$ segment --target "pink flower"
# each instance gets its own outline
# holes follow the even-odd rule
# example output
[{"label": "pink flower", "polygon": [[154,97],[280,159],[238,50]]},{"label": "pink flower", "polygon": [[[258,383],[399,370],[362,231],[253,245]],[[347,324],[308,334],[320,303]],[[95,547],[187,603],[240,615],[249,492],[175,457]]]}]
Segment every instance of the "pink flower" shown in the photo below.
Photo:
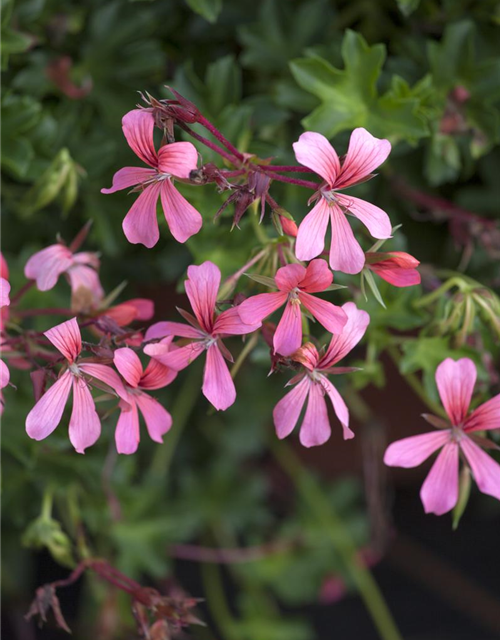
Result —
[{"label": "pink flower", "polygon": [[53,385],[40,399],[28,415],[26,421],[26,431],[32,439],[41,440],[50,435],[60,423],[71,388],[73,389],[73,407],[69,425],[69,438],[78,453],[84,453],[84,449],[95,443],[99,437],[101,429],[100,420],[95,408],[89,385],[92,378],[102,381],[114,390],[122,400],[127,401],[128,395],[117,373],[109,367],[103,364],[77,361],[82,349],[81,333],[75,317],[52,328],[44,334],[67,361],[67,368]]},{"label": "pink flower", "polygon": [[[114,354],[114,364],[126,382],[125,388],[128,398],[127,403],[120,401],[120,407],[121,411],[115,433],[115,440],[118,453],[131,454],[136,451],[140,440],[139,421],[139,411],[141,412],[152,440],[162,443],[164,434],[168,432],[172,425],[172,418],[168,411],[161,406],[158,401],[143,391],[159,389],[168,385],[175,379],[178,373],[151,359],[146,369],[143,369],[140,359],[132,349],[125,347],[116,350]],[[164,339],[163,344],[170,345],[172,337]]]},{"label": "pink flower", "polygon": [[0,252],[0,308],[10,305],[10,300],[9,296],[11,287],[8,281],[9,276],[9,272],[7,264],[2,254]]},{"label": "pink flower", "polygon": [[391,224],[388,216],[383,210],[361,199],[339,193],[342,190],[371,178],[372,171],[385,161],[392,149],[389,141],[375,138],[363,128],[357,128],[352,133],[347,154],[341,164],[336,152],[326,138],[319,133],[307,132],[301,135],[298,142],[293,145],[297,161],[301,164],[317,172],[326,182],[312,199],[319,199],[317,203],[300,224],[296,242],[296,254],[299,260],[310,260],[323,252],[325,243],[325,237],[329,218],[331,223],[330,265],[332,269],[352,274],[358,273],[362,270],[365,260],[363,250],[354,236],[345,214],[350,213],[363,223],[374,238],[383,239],[391,237]]},{"label": "pink flower", "polygon": [[236,307],[227,310],[216,316],[215,309],[218,290],[220,285],[221,275],[219,268],[211,262],[207,261],[199,266],[190,266],[187,271],[188,279],[185,283],[186,292],[196,317],[186,312],[181,313],[191,326],[175,322],[160,322],[151,326],[146,333],[145,339],[149,340],[173,335],[193,340],[192,342],[173,351],[169,349],[169,345],[159,343],[147,345],[143,351],[173,370],[178,371],[183,369],[204,352],[207,352],[202,391],[205,396],[217,410],[225,410],[234,403],[236,396],[235,387],[224,358],[232,360],[231,356],[221,339],[229,335],[242,335],[255,331],[261,323],[246,324],[242,321]]},{"label": "pink flower", "polygon": [[103,298],[104,294],[97,271],[99,267],[99,260],[96,253],[86,252],[73,253],[67,246],[60,244],[54,244],[34,254],[25,265],[24,273],[27,279],[36,280],[37,288],[41,291],[51,290],[56,284],[61,274],[65,274],[70,284],[73,296],[82,288],[90,292],[94,304],[98,304]]},{"label": "pink flower", "polygon": [[198,232],[202,225],[201,215],[183,197],[173,185],[171,178],[188,179],[191,171],[197,168],[197,151],[190,142],[178,142],[164,145],[156,153],[153,137],[155,123],[151,111],[136,109],[126,114],[122,120],[123,131],[129,145],[136,155],[151,168],[125,167],[114,174],[112,188],[100,190],[107,194],[135,186],[141,193],[123,221],[123,228],[126,238],[133,244],[140,243],[151,249],[159,240],[159,230],[156,212],[158,198],[161,198],[162,207],[171,233],[177,241],[183,243],[190,237]]},{"label": "pink flower", "polygon": [[302,445],[309,447],[323,444],[330,438],[331,432],[325,396],[328,395],[338,418],[342,424],[344,439],[354,438],[354,434],[349,427],[349,412],[341,396],[327,377],[327,374],[345,373],[353,370],[348,368],[333,368],[337,363],[347,355],[362,338],[369,323],[369,315],[364,311],[358,309],[353,302],[347,302],[342,308],[347,316],[347,322],[340,334],[333,337],[325,354],[321,357],[312,343],[305,344],[295,355],[293,359],[303,364],[305,370],[293,378],[288,384],[297,385],[274,407],[273,416],[278,438],[283,439],[292,432],[300,417],[304,404],[308,400],[306,412],[300,430],[300,441]]},{"label": "pink flower", "polygon": [[419,273],[416,268],[420,263],[418,260],[409,254],[404,252],[394,251],[396,252],[366,252],[366,267],[394,286],[399,287],[406,287],[420,284],[421,278]]},{"label": "pink flower", "polygon": [[426,512],[441,515],[453,509],[457,502],[459,494],[459,453],[463,455],[480,490],[500,500],[500,466],[477,445],[485,439],[477,439],[473,432],[500,428],[500,394],[481,405],[469,415],[469,407],[477,375],[475,364],[469,358],[463,358],[457,361],[447,358],[436,369],[436,382],[441,399],[449,419],[448,429],[446,421],[430,416],[428,421],[440,427],[440,430],[406,438],[391,444],[386,451],[384,461],[386,465],[408,468],[418,466],[437,450],[442,449],[434,463],[422,487],[420,494]]},{"label": "pink flower", "polygon": [[285,310],[275,332],[273,341],[274,351],[284,356],[290,356],[302,345],[302,321],[301,304],[331,333],[340,333],[348,320],[341,308],[319,298],[314,297],[310,294],[324,291],[333,283],[333,276],[325,260],[319,259],[311,262],[306,268],[298,264],[290,264],[278,269],[275,278],[275,283],[280,291],[256,295],[246,300],[237,308],[243,322],[250,324],[259,323],[273,312],[286,303]]}]

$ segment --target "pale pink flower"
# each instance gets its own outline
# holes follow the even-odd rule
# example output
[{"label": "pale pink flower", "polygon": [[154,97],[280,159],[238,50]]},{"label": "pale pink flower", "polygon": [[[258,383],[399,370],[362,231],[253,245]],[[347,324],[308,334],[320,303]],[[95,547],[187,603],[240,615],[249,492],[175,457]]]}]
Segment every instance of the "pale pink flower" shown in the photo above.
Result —
[{"label": "pale pink flower", "polygon": [[90,294],[94,304],[98,304],[104,297],[104,292],[101,285],[97,271],[99,267],[99,260],[97,254],[90,252],[73,253],[67,246],[60,244],[54,244],[36,253],[27,261],[24,271],[25,277],[36,281],[37,287],[40,291],[46,291],[53,288],[61,275],[65,274],[70,284],[73,296],[82,288],[87,290]]},{"label": "pale pink flower", "polygon": [[4,401],[2,389],[8,385],[10,380],[10,373],[8,368],[4,361],[0,359],[0,417],[3,413],[5,403]]},{"label": "pale pink flower", "polygon": [[[163,443],[163,435],[167,433],[172,425],[172,419],[170,413],[155,399],[144,391],[158,389],[170,384],[178,374],[152,358],[144,371],[139,357],[132,349],[125,347],[116,350],[114,354],[114,364],[126,382],[125,388],[127,393],[128,399],[127,403],[120,401],[120,414],[115,433],[115,440],[118,453],[131,454],[136,451],[140,440],[139,419],[139,410],[143,417],[149,434],[152,440],[159,443]],[[161,342],[169,346],[173,338],[170,337]]]},{"label": "pale pink flower", "polygon": [[279,291],[268,293],[259,294],[248,299],[238,306],[238,311],[243,322],[250,324],[258,323],[285,304],[285,310],[274,334],[273,343],[274,351],[284,356],[290,356],[302,345],[302,306],[306,309],[331,333],[340,333],[347,321],[346,315],[341,308],[329,302],[316,297],[310,294],[325,291],[333,283],[333,276],[325,260],[318,259],[312,261],[307,268],[298,264],[290,264],[278,269],[274,281]]},{"label": "pale pink flower", "polygon": [[153,137],[155,123],[151,111],[136,109],[126,114],[122,120],[123,131],[129,145],[136,155],[151,168],[133,167],[125,167],[114,174],[112,188],[100,190],[106,194],[136,186],[140,194],[123,221],[123,228],[126,238],[133,244],[140,243],[151,249],[159,240],[159,230],[156,212],[158,198],[161,198],[162,208],[171,233],[177,241],[183,243],[190,237],[198,232],[202,225],[202,218],[198,211],[190,205],[173,185],[172,178],[189,179],[190,172],[197,168],[197,150],[190,142],[177,142],[164,145],[156,152]]},{"label": "pale pink flower", "polygon": [[299,226],[296,243],[296,254],[299,260],[309,260],[323,253],[328,222],[331,221],[330,265],[332,269],[351,274],[359,273],[365,264],[364,252],[355,238],[345,213],[352,214],[364,224],[372,236],[379,239],[391,238],[391,225],[388,215],[378,207],[358,198],[340,193],[339,191],[355,185],[372,177],[372,172],[385,161],[392,149],[388,140],[375,138],[363,128],[357,128],[352,133],[347,153],[342,163],[333,147],[323,135],[313,132],[305,132],[293,146],[297,161],[320,175],[326,182],[312,199],[319,200]]},{"label": "pale pink flower", "polygon": [[367,252],[365,266],[386,281],[396,287],[406,287],[420,284],[421,280],[420,274],[416,268],[420,263],[417,259],[405,252],[396,251],[394,252]]},{"label": "pale pink flower", "polygon": [[116,372],[108,366],[99,363],[77,362],[82,349],[81,334],[76,317],[56,326],[44,333],[49,340],[65,358],[67,362],[67,368],[57,380],[35,405],[28,415],[26,421],[26,431],[32,439],[41,440],[50,435],[60,423],[71,389],[73,389],[73,407],[69,425],[69,438],[78,453],[84,453],[85,449],[95,443],[100,435],[101,425],[90,390],[91,379],[100,380],[116,392],[121,399],[127,402],[128,396],[121,380]]},{"label": "pale pink flower", "polygon": [[186,292],[196,317],[186,312],[182,312],[183,316],[192,326],[175,322],[160,322],[151,326],[146,333],[145,339],[150,340],[172,335],[193,340],[192,342],[173,351],[166,345],[160,343],[147,345],[143,351],[170,368],[178,371],[183,369],[204,352],[206,352],[206,360],[202,390],[205,396],[217,410],[225,410],[234,403],[236,396],[235,387],[224,358],[232,361],[231,355],[222,342],[223,336],[236,335],[243,335],[254,331],[260,327],[260,323],[246,324],[242,321],[236,307],[227,310],[216,316],[215,311],[218,290],[220,285],[221,275],[219,268],[209,260],[198,266],[190,266],[187,271],[188,279],[185,283]]},{"label": "pale pink flower", "polygon": [[10,305],[10,300],[9,296],[11,287],[8,281],[9,277],[9,272],[7,263],[5,259],[0,252],[0,308]]},{"label": "pale pink flower", "polygon": [[324,355],[320,356],[314,345],[308,343],[296,352],[293,359],[304,365],[304,370],[296,376],[287,384],[297,385],[277,403],[273,412],[274,422],[278,438],[283,439],[291,433],[299,420],[303,407],[307,399],[307,407],[300,431],[300,443],[308,447],[324,444],[330,437],[331,433],[325,394],[329,397],[336,415],[342,425],[344,439],[354,438],[354,434],[349,427],[349,413],[344,401],[337,390],[327,377],[328,374],[345,373],[354,370],[349,368],[333,367],[341,360],[356,346],[363,336],[369,323],[369,315],[364,311],[358,309],[354,303],[349,302],[341,306],[348,318],[342,333],[333,337]]},{"label": "pale pink flower", "polygon": [[473,434],[476,432],[500,428],[500,394],[481,405],[469,414],[469,408],[477,374],[475,365],[471,359],[463,358],[457,361],[447,358],[436,369],[436,381],[440,397],[449,419],[449,423],[433,416],[424,416],[440,430],[406,438],[391,444],[385,453],[384,460],[386,465],[408,468],[418,466],[437,450],[442,449],[434,463],[422,487],[420,494],[426,512],[441,515],[453,509],[457,502],[459,494],[459,457],[461,453],[468,465],[481,492],[492,496],[500,500],[500,465],[482,450],[477,443],[490,442]]}]

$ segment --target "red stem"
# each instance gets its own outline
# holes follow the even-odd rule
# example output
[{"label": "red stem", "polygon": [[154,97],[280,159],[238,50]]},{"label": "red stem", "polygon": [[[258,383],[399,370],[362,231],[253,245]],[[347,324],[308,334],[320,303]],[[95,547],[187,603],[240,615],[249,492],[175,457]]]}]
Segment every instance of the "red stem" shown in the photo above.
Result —
[{"label": "red stem", "polygon": [[17,293],[12,297],[11,296],[10,305],[11,307],[17,304],[20,300],[25,294],[28,291],[35,285],[35,280],[29,280],[29,281],[25,283]]},{"label": "red stem", "polygon": [[245,548],[215,548],[184,544],[173,545],[169,549],[170,554],[179,559],[190,560],[198,562],[209,563],[227,564],[251,562],[275,553],[284,552],[294,548],[297,544],[297,540],[283,540]]},{"label": "red stem", "polygon": [[233,155],[230,154],[219,146],[194,131],[184,123],[178,120],[177,124],[190,135],[203,144],[215,152],[223,157],[227,160],[234,165],[239,165],[239,159]]},{"label": "red stem", "polygon": [[286,176],[282,176],[278,174],[274,174],[270,177],[274,180],[305,187],[310,189],[317,190],[320,184],[315,182],[298,179],[293,178]]},{"label": "red stem", "polygon": [[225,138],[222,133],[203,116],[200,113],[198,120],[199,124],[203,126],[220,142],[240,161],[243,161],[244,157],[242,153],[238,151],[238,150],[230,141]]},{"label": "red stem", "polygon": [[257,164],[258,167],[264,170],[275,172],[284,172],[307,173],[315,173],[314,171],[306,167],[299,165],[269,165]]},{"label": "red stem", "polygon": [[45,308],[43,309],[38,309],[16,310],[15,312],[17,316],[24,317],[31,317],[41,315],[56,315],[73,316],[78,315],[70,309],[58,308]]}]

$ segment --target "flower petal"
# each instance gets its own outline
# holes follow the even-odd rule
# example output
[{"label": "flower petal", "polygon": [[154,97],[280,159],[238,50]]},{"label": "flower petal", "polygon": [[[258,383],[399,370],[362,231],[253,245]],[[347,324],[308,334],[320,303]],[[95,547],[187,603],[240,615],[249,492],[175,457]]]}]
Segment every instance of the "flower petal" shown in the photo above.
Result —
[{"label": "flower petal", "polygon": [[169,412],[155,399],[145,393],[141,393],[136,396],[137,404],[145,420],[149,435],[152,440],[159,443],[163,443],[163,435],[169,431],[172,425],[172,418]]},{"label": "flower petal", "polygon": [[145,341],[146,341],[167,336],[175,336],[198,339],[205,336],[202,332],[191,326],[186,324],[175,322],[163,321],[151,325],[146,332],[145,337]]},{"label": "flower petal", "polygon": [[290,356],[302,346],[302,317],[300,305],[295,302],[288,301],[283,314],[274,333],[273,341],[274,351],[284,356]]},{"label": "flower petal", "polygon": [[95,404],[86,382],[77,376],[73,376],[73,407],[69,425],[69,438],[76,451],[83,454],[86,448],[94,444],[99,438],[101,431],[101,425],[100,420],[95,408]]},{"label": "flower petal", "polygon": [[9,282],[4,278],[0,277],[0,308],[6,306],[10,306],[10,299],[9,295],[11,288]]},{"label": "flower petal", "polygon": [[421,280],[420,273],[415,269],[410,269],[394,267],[388,267],[377,265],[368,265],[369,270],[370,269],[383,279],[394,286],[399,287],[406,287],[420,284]]},{"label": "flower petal", "polygon": [[340,271],[349,274],[355,274],[360,272],[363,268],[365,261],[365,256],[361,247],[355,237],[345,214],[338,205],[331,205],[329,209],[332,227],[331,238],[330,256],[329,261],[331,269]]},{"label": "flower petal", "polygon": [[134,400],[130,399],[129,403],[120,403],[120,414],[115,431],[115,441],[118,454],[132,454],[136,452],[140,440],[139,419],[137,407]]},{"label": "flower petal", "polygon": [[71,251],[66,247],[60,244],[56,244],[48,247],[36,253],[27,261],[24,271],[26,278],[36,280],[37,288],[41,291],[46,291],[52,289],[55,285],[60,275],[66,271],[73,263],[73,257]]},{"label": "flower petal", "polygon": [[287,437],[293,430],[296,425],[312,383],[310,379],[306,376],[277,403],[273,411],[273,418],[277,436],[280,439]]},{"label": "flower petal", "polygon": [[325,136],[315,132],[305,132],[300,136],[298,141],[292,144],[296,158],[299,163],[313,170],[332,186],[333,186],[340,171],[340,164],[338,156],[336,152]]},{"label": "flower petal", "polygon": [[252,325],[260,322],[275,311],[285,303],[288,297],[286,293],[282,292],[273,292],[255,295],[243,301],[237,308],[240,316],[244,323]]},{"label": "flower petal", "polygon": [[159,164],[158,169],[160,173],[167,174],[183,179],[189,179],[191,171],[197,169],[198,153],[192,142],[174,142],[161,147],[158,153]]},{"label": "flower petal", "polygon": [[500,393],[475,409],[465,422],[464,431],[468,432],[472,431],[483,430],[496,429],[500,428]]},{"label": "flower petal", "polygon": [[123,304],[133,307],[135,310],[135,320],[144,321],[150,320],[153,317],[155,308],[152,300],[144,298],[136,298],[128,300]]},{"label": "flower petal", "polygon": [[310,262],[308,266],[304,277],[299,284],[300,289],[308,293],[314,293],[323,291],[331,285],[333,281],[333,274],[329,268],[326,260],[320,259],[315,259]]},{"label": "flower petal", "polygon": [[323,252],[325,244],[325,239],[330,213],[330,206],[324,197],[320,197],[319,201],[305,217],[300,224],[298,229],[295,250],[297,258],[304,261],[311,260]]},{"label": "flower petal", "polygon": [[91,293],[92,303],[96,305],[103,299],[105,294],[100,282],[98,273],[91,267],[82,264],[78,264],[73,266],[68,270],[67,275],[69,279],[73,297],[74,299],[80,289],[84,289]]},{"label": "flower petal", "polygon": [[171,233],[178,242],[183,243],[191,237],[199,232],[202,226],[203,221],[200,214],[180,193],[173,185],[170,179],[167,179],[162,182],[161,195],[162,208]]},{"label": "flower petal", "polygon": [[221,274],[219,269],[213,262],[207,261],[198,266],[194,265],[190,266],[187,271],[188,279],[185,283],[185,289],[196,317],[201,327],[208,333],[212,333],[216,301],[221,278]]},{"label": "flower petal", "polygon": [[428,458],[433,453],[446,444],[450,439],[450,430],[443,430],[441,431],[435,431],[401,439],[389,445],[384,456],[384,463],[389,466],[396,467],[410,468],[418,466]]},{"label": "flower petal", "polygon": [[153,169],[138,167],[124,167],[114,174],[111,188],[102,188],[100,193],[109,194],[132,187],[153,179],[159,174]]},{"label": "flower petal", "polygon": [[342,189],[359,182],[367,177],[380,165],[386,160],[391,150],[391,145],[388,140],[376,138],[363,128],[357,128],[352,132],[347,153],[339,175],[335,183],[335,189]]},{"label": "flower petal", "polygon": [[302,445],[306,447],[317,446],[324,444],[330,437],[331,433],[331,428],[329,423],[327,407],[322,386],[316,383],[311,385],[309,393],[307,407],[303,422],[300,429],[300,441]]},{"label": "flower petal", "polygon": [[0,360],[0,389],[2,389],[8,385],[10,378],[10,372],[7,365],[6,364],[3,360]]},{"label": "flower petal", "polygon": [[179,371],[185,368],[195,360],[205,349],[204,343],[198,342],[194,342],[185,346],[172,350],[166,345],[160,343],[147,345],[145,346],[144,351],[146,354],[154,358],[164,365],[175,371]]},{"label": "flower petal", "polygon": [[433,513],[437,515],[441,515],[451,510],[456,504],[458,499],[459,481],[458,467],[459,465],[459,445],[455,442],[450,442],[444,446],[433,465],[428,475],[421,488],[420,495],[426,513]]},{"label": "flower petal", "polygon": [[306,268],[299,264],[293,263],[280,268],[276,271],[275,281],[279,290],[288,294],[293,289],[299,286],[299,283],[303,280],[306,275]]},{"label": "flower petal", "polygon": [[213,333],[217,335],[244,335],[252,332],[261,327],[261,321],[258,321],[251,324],[244,323],[239,313],[239,307],[233,307],[219,314],[214,324]]},{"label": "flower petal", "polygon": [[80,370],[92,377],[103,382],[117,393],[120,398],[126,402],[128,402],[129,396],[118,374],[109,366],[98,363],[83,363],[78,365]]},{"label": "flower petal", "polygon": [[440,397],[444,407],[453,425],[459,426],[465,418],[467,414],[476,380],[477,374],[476,367],[472,360],[468,358],[463,358],[456,361],[448,357],[437,367],[435,377]]},{"label": "flower petal", "polygon": [[67,370],[38,401],[28,415],[26,421],[26,429],[28,436],[36,440],[41,440],[45,438],[53,432],[60,422],[66,405],[72,384],[73,375]]},{"label": "flower petal", "polygon": [[340,204],[357,218],[366,226],[372,237],[379,239],[386,239],[391,237],[392,227],[389,217],[386,212],[376,206],[361,199],[342,194],[338,194],[337,199]]},{"label": "flower petal", "polygon": [[158,183],[152,183],[145,188],[134,203],[123,220],[122,227],[125,235],[128,241],[133,244],[142,244],[148,248],[152,248],[158,241],[159,237],[159,230],[157,218],[157,203],[161,185]]},{"label": "flower petal", "polygon": [[138,386],[143,374],[143,369],[141,361],[135,352],[131,349],[127,347],[117,349],[114,353],[113,361],[116,368],[129,385],[135,388]]},{"label": "flower petal", "polygon": [[364,335],[371,318],[368,313],[357,308],[353,302],[348,302],[341,306],[347,317],[347,321],[340,334],[333,336],[326,353],[321,360],[319,364],[319,368],[326,369],[332,366],[341,360],[357,345]]},{"label": "flower petal", "polygon": [[81,335],[79,326],[75,317],[60,324],[45,332],[44,334],[49,340],[70,363],[73,363],[81,352],[82,348]]},{"label": "flower petal", "polygon": [[162,388],[169,385],[177,376],[177,371],[165,366],[158,361],[152,358],[148,364],[140,382],[140,388],[153,390]]},{"label": "flower petal", "polygon": [[236,396],[236,390],[226,363],[216,343],[208,348],[207,353],[202,390],[204,395],[217,410],[225,410],[235,402]]},{"label": "flower petal", "polygon": [[149,165],[156,168],[158,164],[158,159],[153,140],[154,122],[154,118],[152,113],[144,109],[136,109],[127,113],[122,119],[122,129],[129,145],[136,155]]},{"label": "flower petal", "polygon": [[342,308],[322,299],[316,297],[302,291],[299,295],[299,299],[304,306],[316,319],[321,324],[331,333],[337,334],[341,333],[347,322],[347,316]]},{"label": "flower petal", "polygon": [[500,465],[466,436],[460,442],[460,446],[469,464],[473,474],[475,482],[482,493],[493,496],[500,501]]},{"label": "flower petal", "polygon": [[343,399],[336,388],[334,386],[325,376],[321,376],[321,383],[328,395],[332,403],[336,415],[341,423],[343,430],[343,436],[344,440],[352,439],[355,435],[353,431],[349,427],[349,411]]}]

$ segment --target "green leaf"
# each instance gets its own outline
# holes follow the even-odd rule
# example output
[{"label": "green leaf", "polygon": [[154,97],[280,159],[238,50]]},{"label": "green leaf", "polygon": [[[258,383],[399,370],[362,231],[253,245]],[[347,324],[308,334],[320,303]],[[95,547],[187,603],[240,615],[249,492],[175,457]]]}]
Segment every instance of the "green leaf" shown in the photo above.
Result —
[{"label": "green leaf", "polygon": [[398,7],[402,14],[407,17],[417,9],[420,3],[420,0],[397,0]]},{"label": "green leaf", "polygon": [[468,466],[464,465],[462,468],[460,475],[459,490],[459,495],[457,503],[454,508],[452,514],[453,521],[452,522],[453,531],[457,529],[462,516],[465,511],[470,496],[471,484],[471,473]]},{"label": "green leaf", "polygon": [[186,2],[190,8],[211,23],[215,23],[220,12],[222,8],[222,0],[186,0]]}]

